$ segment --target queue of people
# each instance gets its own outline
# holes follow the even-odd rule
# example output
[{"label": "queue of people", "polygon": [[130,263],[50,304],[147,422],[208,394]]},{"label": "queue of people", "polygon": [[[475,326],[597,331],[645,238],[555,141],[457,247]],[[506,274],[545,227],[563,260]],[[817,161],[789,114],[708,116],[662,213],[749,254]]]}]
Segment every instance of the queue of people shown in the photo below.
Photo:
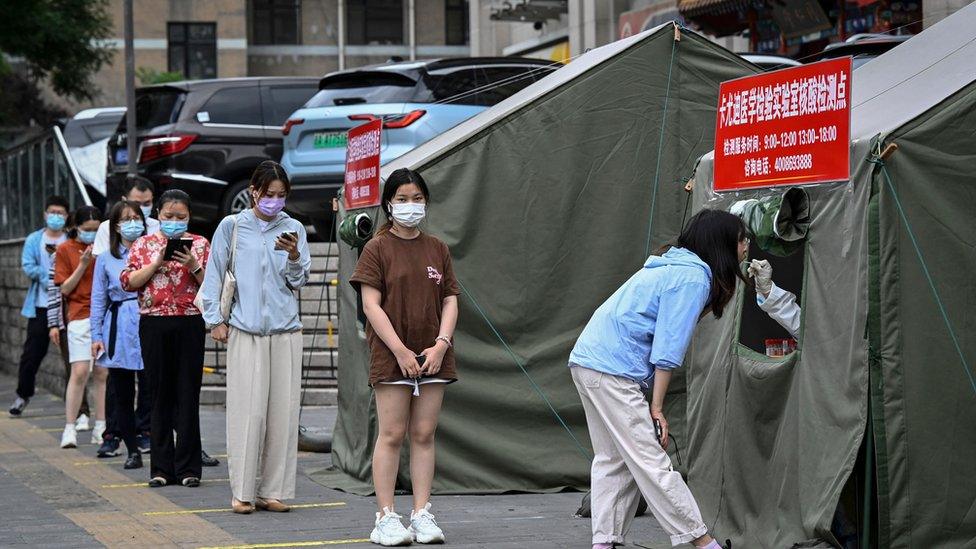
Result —
[{"label": "queue of people", "polygon": [[[149,486],[199,486],[202,474],[199,409],[205,333],[228,346],[226,427],[232,510],[243,515],[262,510],[285,513],[295,492],[303,326],[295,293],[309,281],[311,262],[305,227],[282,211],[292,187],[281,165],[267,160],[256,169],[250,183],[251,207],[220,222],[212,243],[187,230],[193,204],[185,192],[169,189],[154,204],[151,186],[137,180],[103,222],[97,209],[85,206],[68,215],[66,202],[54,196],[46,202],[44,227],[26,239],[22,263],[32,283],[22,312],[29,320],[16,397],[9,413],[21,415],[33,395],[36,370],[47,349],[47,336],[58,343],[64,330],[70,366],[62,447],[77,446],[78,416],[89,377],[94,381],[94,442],[101,442],[106,429],[126,446],[125,469],[142,467],[142,435],[148,434],[152,457]],[[595,455],[591,468],[593,548],[602,549],[623,543],[642,494],[674,545],[689,543],[699,548],[723,549],[709,533],[693,496],[667,455],[668,423],[663,411],[672,371],[681,365],[697,323],[708,313],[720,318],[734,294],[749,247],[747,229],[738,216],[706,208],[691,219],[673,244],[662,249],[594,312],[569,356],[569,373],[581,398]],[[350,282],[362,296],[370,355],[369,382],[375,394],[378,428],[371,462],[377,507],[370,540],[382,546],[444,542],[446,537],[431,511],[430,495],[435,471],[435,434],[446,387],[459,379],[453,348],[460,290],[447,244],[420,230],[431,194],[420,173],[400,168],[386,180],[381,206],[389,222],[364,246]],[[800,317],[794,298],[772,284],[769,263],[754,261],[748,271],[755,279],[760,304],[795,335]],[[408,434],[413,502],[407,526],[393,506],[401,449]],[[55,310],[54,294],[63,297],[65,314]],[[110,397],[110,428],[106,423],[106,379]],[[142,419],[150,407],[148,430]],[[149,216],[158,206],[158,221]]]}]

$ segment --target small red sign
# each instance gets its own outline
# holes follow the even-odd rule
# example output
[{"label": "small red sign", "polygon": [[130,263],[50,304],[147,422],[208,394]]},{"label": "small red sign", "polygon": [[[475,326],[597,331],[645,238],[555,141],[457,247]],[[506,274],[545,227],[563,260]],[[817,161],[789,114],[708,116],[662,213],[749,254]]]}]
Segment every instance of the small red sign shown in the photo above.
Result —
[{"label": "small red sign", "polygon": [[345,206],[347,210],[361,208],[377,206],[381,201],[379,186],[380,160],[382,125],[382,119],[377,119],[349,130],[347,134],[345,178],[344,183]]},{"label": "small red sign", "polygon": [[810,64],[723,82],[720,87],[716,126],[714,162],[714,188],[717,192],[848,180],[850,176],[849,149],[851,87],[851,59],[847,57]]}]

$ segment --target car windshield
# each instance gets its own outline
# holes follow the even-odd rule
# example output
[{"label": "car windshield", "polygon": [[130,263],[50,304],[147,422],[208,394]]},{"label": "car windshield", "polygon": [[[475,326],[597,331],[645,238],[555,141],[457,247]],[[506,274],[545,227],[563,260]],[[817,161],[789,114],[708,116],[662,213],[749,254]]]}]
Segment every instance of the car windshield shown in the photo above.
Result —
[{"label": "car windshield", "polygon": [[320,90],[303,107],[310,108],[359,104],[400,103],[413,101],[416,94],[416,81],[402,74],[364,71],[327,77],[320,83]]},{"label": "car windshield", "polygon": [[[136,124],[138,131],[172,123],[177,119],[185,94],[179,90],[173,89],[155,89],[148,91],[137,91],[136,106]],[[124,115],[118,127],[120,131],[124,132],[126,127],[126,119]]]},{"label": "car windshield", "polygon": [[120,114],[109,114],[105,115],[100,115],[93,118],[76,120],[71,120],[65,125],[64,136],[66,144],[70,147],[82,147],[109,137],[114,133],[118,125],[118,121],[123,116]]}]

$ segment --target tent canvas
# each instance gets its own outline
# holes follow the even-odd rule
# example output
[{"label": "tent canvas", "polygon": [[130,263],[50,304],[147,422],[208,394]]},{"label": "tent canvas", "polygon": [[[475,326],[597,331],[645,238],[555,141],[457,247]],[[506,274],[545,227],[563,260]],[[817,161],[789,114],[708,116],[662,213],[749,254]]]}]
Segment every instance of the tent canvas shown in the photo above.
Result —
[{"label": "tent canvas", "polygon": [[[597,306],[644,263],[648,251],[677,235],[689,203],[683,180],[691,173],[696,158],[711,148],[719,82],[757,72],[753,65],[692,32],[667,24],[587,53],[528,88],[382,168],[383,176],[400,167],[419,169],[431,187],[432,201],[426,229],[449,244],[463,292],[456,341],[460,381],[447,391],[437,436],[438,457],[434,488],[436,493],[528,491],[548,491],[588,487],[590,449],[581,405],[567,371],[568,354],[578,334]],[[368,357],[356,294],[347,282],[357,259],[357,250],[340,243],[340,341],[339,410],[333,448],[334,469],[317,476],[320,483],[369,494],[370,456],[376,433],[375,411],[366,377]],[[669,400],[679,437],[684,400],[680,382]],[[398,483],[409,488],[405,454]],[[369,212],[375,219],[383,215],[375,208]]]},{"label": "tent canvas", "polygon": [[[810,540],[835,541],[829,530],[841,493],[860,458],[866,468],[858,481],[858,496],[845,512],[849,519],[862,514],[870,526],[861,530],[862,540],[875,547],[966,547],[976,545],[976,389],[972,369],[976,348],[976,321],[970,311],[976,303],[976,222],[976,133],[976,5],[970,6],[855,71],[853,79],[851,182],[808,187],[811,220],[804,250],[801,302],[803,317],[798,351],[783,358],[767,358],[738,344],[739,316],[702,322],[687,360],[690,481],[710,527],[745,547],[788,547]],[[782,189],[717,195],[711,190],[712,154],[702,159],[695,176],[694,207],[727,207],[736,200],[782,194]],[[740,288],[739,307],[755,295]]]}]

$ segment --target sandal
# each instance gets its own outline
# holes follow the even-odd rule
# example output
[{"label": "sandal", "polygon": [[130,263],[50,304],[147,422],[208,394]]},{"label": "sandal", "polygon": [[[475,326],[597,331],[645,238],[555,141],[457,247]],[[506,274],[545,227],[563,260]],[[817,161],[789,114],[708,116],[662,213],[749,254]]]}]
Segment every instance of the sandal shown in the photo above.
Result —
[{"label": "sandal", "polygon": [[198,477],[187,477],[181,480],[181,484],[186,487],[199,487],[201,482]]}]

